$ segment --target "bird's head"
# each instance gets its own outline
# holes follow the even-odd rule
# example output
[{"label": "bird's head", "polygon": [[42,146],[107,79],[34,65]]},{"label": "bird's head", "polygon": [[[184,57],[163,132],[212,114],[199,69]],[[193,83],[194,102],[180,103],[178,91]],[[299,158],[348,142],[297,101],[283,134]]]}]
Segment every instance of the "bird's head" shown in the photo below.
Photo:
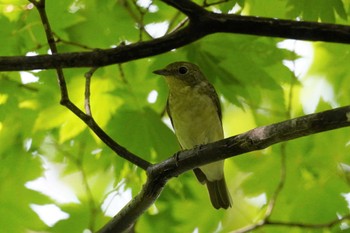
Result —
[{"label": "bird's head", "polygon": [[163,69],[157,70],[152,73],[154,73],[159,75],[163,75],[165,77],[168,84],[171,89],[185,86],[190,86],[192,87],[197,85],[206,80],[203,74],[197,65],[187,62],[175,62],[168,65]]}]

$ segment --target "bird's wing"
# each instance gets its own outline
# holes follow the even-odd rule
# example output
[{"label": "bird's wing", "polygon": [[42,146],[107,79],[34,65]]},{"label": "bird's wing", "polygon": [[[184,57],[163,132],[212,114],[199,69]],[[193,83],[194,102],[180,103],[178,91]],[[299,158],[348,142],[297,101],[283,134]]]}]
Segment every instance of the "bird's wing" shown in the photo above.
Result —
[{"label": "bird's wing", "polygon": [[[172,118],[170,109],[169,104],[169,99],[168,97],[166,107],[166,111],[169,117],[173,128],[174,128],[174,124]],[[182,146],[179,141],[179,144],[181,148],[182,150],[183,148]]]},{"label": "bird's wing", "polygon": [[206,81],[206,85],[202,87],[202,92],[203,92],[207,94],[209,90],[209,95],[214,104],[217,108],[217,113],[219,117],[220,121],[222,121],[222,113],[220,101],[216,91],[215,90],[214,86],[211,83],[207,82]]},{"label": "bird's wing", "polygon": [[166,107],[166,111],[169,117],[173,128],[174,128],[174,126],[171,114],[169,102],[169,98],[168,97]]}]

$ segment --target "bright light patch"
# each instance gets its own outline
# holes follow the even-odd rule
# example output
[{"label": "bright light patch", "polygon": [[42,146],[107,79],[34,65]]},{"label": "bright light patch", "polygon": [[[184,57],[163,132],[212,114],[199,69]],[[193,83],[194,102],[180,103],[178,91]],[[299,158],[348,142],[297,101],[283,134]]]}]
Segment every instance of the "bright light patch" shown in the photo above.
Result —
[{"label": "bright light patch", "polygon": [[[350,228],[349,224],[345,221],[342,221],[339,227],[342,231],[344,231]],[[337,214],[338,219],[342,219],[345,217],[341,215],[342,214],[337,213]]]},{"label": "bright light patch", "polygon": [[80,10],[83,9],[85,9],[85,4],[82,3],[82,1],[75,0],[69,7],[69,12],[71,13],[75,13]]},{"label": "bright light patch", "polygon": [[34,8],[34,4],[32,3],[30,3],[26,5],[26,9],[29,10],[33,9]]},{"label": "bright light patch", "polygon": [[22,71],[20,72],[21,78],[21,82],[24,84],[33,83],[38,81],[39,79],[39,78],[32,74],[32,73],[24,71]]},{"label": "bright light patch", "polygon": [[146,8],[153,3],[152,2],[151,0],[137,0],[137,2],[136,2],[138,6],[145,8]]},{"label": "bright light patch", "polygon": [[150,13],[154,13],[158,11],[159,10],[158,6],[154,5],[150,5],[152,6],[149,6],[148,10]]},{"label": "bright light patch", "polygon": [[147,10],[151,13],[157,12],[159,9],[156,5],[153,5],[151,0],[137,0],[137,5],[146,9],[149,9]]},{"label": "bright light patch", "polygon": [[174,132],[174,131],[171,121],[169,117],[164,118],[162,119],[163,123],[165,123],[168,127],[170,129]]},{"label": "bright light patch", "polygon": [[39,53],[33,52],[27,52],[25,56],[37,56],[38,54]]},{"label": "bright light patch", "polygon": [[5,104],[7,102],[8,96],[7,94],[0,94],[0,105],[3,104]]},{"label": "bright light patch", "polygon": [[[350,166],[344,163],[340,163],[339,166],[341,170],[348,173],[349,171],[350,173]],[[349,202],[350,200],[350,195],[349,197]]]},{"label": "bright light patch", "polygon": [[153,103],[157,102],[156,101],[158,96],[158,92],[156,90],[152,90],[149,94],[147,98],[147,101],[152,104]]},{"label": "bright light patch", "polygon": [[38,191],[50,197],[60,203],[79,203],[78,199],[74,193],[64,182],[60,176],[60,171],[63,167],[56,164],[48,162],[44,157],[42,157],[43,161],[43,166],[45,169],[44,176],[40,177],[35,180],[27,182],[25,185],[26,188]]},{"label": "bright light patch", "polygon": [[10,13],[14,11],[15,10],[15,6],[13,4],[9,4],[4,7],[4,12],[6,13]]},{"label": "bright light patch", "polygon": [[264,193],[260,194],[261,195],[255,197],[249,198],[249,202],[255,206],[260,207],[261,207],[267,204],[267,200],[266,193]]},{"label": "bright light patch", "polygon": [[333,108],[338,107],[338,105],[334,99],[334,92],[333,88],[328,82],[328,81],[323,78],[319,77],[307,77],[309,78],[304,81],[303,82],[303,88],[301,91],[301,99],[303,107],[303,111],[307,114],[309,114],[315,112],[317,106],[321,98],[326,102],[330,104]]},{"label": "bright light patch", "polygon": [[44,223],[51,227],[56,223],[61,220],[69,218],[69,214],[66,214],[68,213],[62,211],[60,208],[53,204],[44,205],[40,205],[32,204],[30,206],[39,216]]},{"label": "bright light patch", "polygon": [[165,21],[166,22],[156,23],[152,23],[148,24],[145,26],[145,30],[154,38],[157,38],[162,36],[165,35],[166,31],[168,30],[169,24],[169,23]]},{"label": "bright light patch", "polygon": [[316,109],[320,99],[322,98],[325,102],[329,103],[333,107],[338,107],[334,97],[334,91],[332,87],[325,78],[321,77],[314,77],[306,76],[309,69],[312,64],[314,57],[314,49],[311,43],[309,42],[293,40],[289,39],[279,43],[277,47],[287,49],[296,53],[301,57],[293,61],[287,60],[283,61],[285,65],[289,68],[302,83],[302,88],[300,96],[303,107],[303,109],[306,114],[313,113]]},{"label": "bright light patch", "polygon": [[101,153],[102,151],[102,149],[100,148],[98,148],[94,150],[90,153],[94,155]]},{"label": "bright light patch", "polygon": [[343,196],[346,201],[348,205],[349,210],[350,208],[350,193],[342,193],[341,196]]},{"label": "bright light patch", "polygon": [[24,140],[24,147],[26,151],[29,151],[31,147],[32,143],[32,138],[26,138],[28,139]]},{"label": "bright light patch", "polygon": [[111,192],[106,198],[102,204],[102,209],[107,216],[113,216],[121,210],[132,198],[131,189],[128,189],[124,190],[125,186],[126,185],[121,185],[119,189],[116,191]]},{"label": "bright light patch", "polygon": [[238,4],[236,3],[233,8],[229,11],[228,10],[228,14],[235,14],[241,11],[242,9],[242,7]]},{"label": "bright light patch", "polygon": [[219,14],[223,12],[219,9],[215,7],[212,7],[212,11],[215,13]]},{"label": "bright light patch", "polygon": [[287,49],[294,52],[300,56],[301,57],[297,59],[292,61],[288,60],[284,60],[283,63],[286,66],[293,72],[294,72],[295,76],[299,78],[306,74],[306,73],[309,69],[313,61],[314,51],[314,50],[311,43],[310,42],[300,41],[288,39],[281,42],[277,44],[277,47]]}]

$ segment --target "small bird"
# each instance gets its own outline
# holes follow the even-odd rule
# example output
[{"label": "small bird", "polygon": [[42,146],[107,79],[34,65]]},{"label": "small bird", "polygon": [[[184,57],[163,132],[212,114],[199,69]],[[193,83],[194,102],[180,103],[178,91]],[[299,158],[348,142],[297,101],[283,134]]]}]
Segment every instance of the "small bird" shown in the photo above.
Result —
[{"label": "small bird", "polygon": [[[166,109],[178,140],[183,149],[191,149],[197,146],[220,140],[224,138],[221,118],[222,116],[219,98],[214,88],[205,77],[197,65],[187,62],[175,62],[170,64],[163,69],[154,71],[153,73],[164,76],[169,88],[169,94]],[[197,178],[202,184],[206,183],[212,205],[217,209],[222,208],[226,209],[231,206],[231,198],[226,185],[224,174],[224,160],[212,163],[193,169]]]}]

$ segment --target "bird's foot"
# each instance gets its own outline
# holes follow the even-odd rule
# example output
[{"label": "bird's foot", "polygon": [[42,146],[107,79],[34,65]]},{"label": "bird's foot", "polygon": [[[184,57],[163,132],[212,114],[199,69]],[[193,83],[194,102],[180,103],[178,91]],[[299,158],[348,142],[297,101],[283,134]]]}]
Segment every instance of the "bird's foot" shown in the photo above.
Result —
[{"label": "bird's foot", "polygon": [[202,149],[202,147],[206,144],[201,144],[196,146],[193,148],[195,151],[195,153],[197,156]]},{"label": "bird's foot", "polygon": [[174,157],[176,167],[178,167],[179,157],[179,153],[180,155],[181,151],[176,152],[173,156],[173,159]]}]

